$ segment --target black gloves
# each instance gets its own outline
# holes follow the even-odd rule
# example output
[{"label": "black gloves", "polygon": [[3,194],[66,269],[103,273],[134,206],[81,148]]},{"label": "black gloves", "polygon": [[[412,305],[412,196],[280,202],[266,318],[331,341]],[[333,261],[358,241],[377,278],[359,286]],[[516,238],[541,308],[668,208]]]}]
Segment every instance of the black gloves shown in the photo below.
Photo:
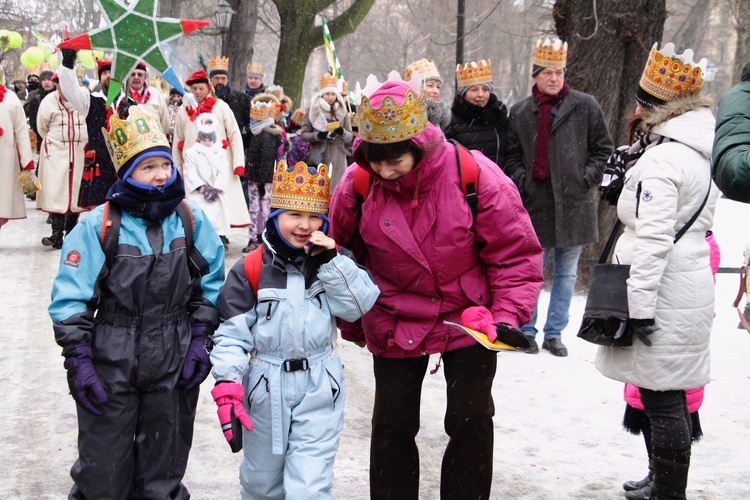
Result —
[{"label": "black gloves", "polygon": [[137,102],[130,97],[125,95],[120,101],[117,107],[118,116],[123,120],[127,119],[129,115],[129,108],[132,106],[137,105]]},{"label": "black gloves", "polygon": [[338,135],[342,135],[344,134],[344,130],[343,127],[338,127],[338,128],[334,130],[334,133]]},{"label": "black gloves", "polygon": [[655,324],[655,319],[631,319],[630,322],[633,329],[633,334],[643,342],[647,346],[651,346],[652,344],[648,336],[660,329]]},{"label": "black gloves", "polygon": [[73,49],[60,49],[62,53],[62,65],[67,68],[74,69],[75,62],[77,55],[77,50]]},{"label": "black gloves", "polygon": [[328,133],[324,131],[320,131],[318,132],[317,133],[317,138],[320,142],[321,141],[325,140],[328,134]]}]

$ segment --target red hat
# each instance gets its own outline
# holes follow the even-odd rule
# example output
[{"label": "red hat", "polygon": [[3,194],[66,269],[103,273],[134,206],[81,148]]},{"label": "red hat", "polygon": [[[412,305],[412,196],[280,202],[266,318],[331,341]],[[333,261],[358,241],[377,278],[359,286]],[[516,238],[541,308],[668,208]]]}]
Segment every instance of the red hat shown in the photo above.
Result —
[{"label": "red hat", "polygon": [[144,62],[138,62],[135,69],[137,69],[148,72],[147,71],[147,68]]},{"label": "red hat", "polygon": [[204,83],[209,84],[209,79],[207,73],[203,70],[198,70],[189,76],[185,82],[187,86],[197,83]]},{"label": "red hat", "polygon": [[112,64],[112,60],[100,59],[98,60],[97,61],[97,75],[100,80],[101,76],[101,73],[106,70],[110,70],[111,72]]}]

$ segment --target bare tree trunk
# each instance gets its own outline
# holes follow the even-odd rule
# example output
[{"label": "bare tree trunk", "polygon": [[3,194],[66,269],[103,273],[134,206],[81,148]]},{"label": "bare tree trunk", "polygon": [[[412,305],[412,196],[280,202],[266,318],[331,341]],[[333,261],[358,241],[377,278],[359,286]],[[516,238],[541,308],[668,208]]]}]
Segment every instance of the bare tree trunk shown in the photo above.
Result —
[{"label": "bare tree trunk", "polygon": [[246,66],[253,60],[254,48],[253,50],[258,18],[258,1],[227,0],[236,12],[232,19],[229,32],[226,36],[225,49],[225,54],[229,59],[230,63],[229,72],[229,80],[236,89],[240,90],[244,89],[246,78]]},{"label": "bare tree trunk", "polygon": [[[567,81],[572,88],[592,94],[602,107],[611,134],[616,145],[627,143],[627,125],[635,104],[635,92],[652,44],[661,40],[665,20],[667,16],[665,0],[556,0],[553,15],[558,36],[569,44],[566,77]],[[589,284],[591,267],[585,266],[599,257],[616,217],[616,211],[605,202],[600,202],[598,217],[600,239],[597,244],[588,245],[582,252],[579,282]]]},{"label": "bare tree trunk", "polygon": [[714,0],[698,0],[689,12],[684,21],[672,39],[667,41],[672,41],[675,45],[675,50],[679,53],[688,48],[693,49],[696,54],[701,52],[700,47],[708,25],[710,11],[714,4]]},{"label": "bare tree trunk", "polygon": [[[318,0],[303,2],[296,0],[273,0],[277,8],[281,24],[280,42],[275,73],[275,83],[283,86],[285,93],[296,103],[300,103],[305,71],[310,55],[315,48],[323,44],[323,33],[321,27],[314,25],[316,15],[332,4],[333,0]],[[354,0],[348,8],[327,22],[333,40],[353,32],[370,10],[375,0]],[[321,68],[321,74],[325,71]]]}]

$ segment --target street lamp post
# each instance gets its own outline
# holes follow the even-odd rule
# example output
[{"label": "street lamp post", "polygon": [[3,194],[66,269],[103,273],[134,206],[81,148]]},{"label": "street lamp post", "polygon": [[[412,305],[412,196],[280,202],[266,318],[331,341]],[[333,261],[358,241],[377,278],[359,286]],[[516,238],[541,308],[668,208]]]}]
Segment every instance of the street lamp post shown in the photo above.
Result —
[{"label": "street lamp post", "polygon": [[225,57],[225,42],[226,36],[230,28],[232,17],[236,12],[226,0],[220,0],[214,12],[214,21],[216,26],[221,37],[221,50],[220,55]]}]

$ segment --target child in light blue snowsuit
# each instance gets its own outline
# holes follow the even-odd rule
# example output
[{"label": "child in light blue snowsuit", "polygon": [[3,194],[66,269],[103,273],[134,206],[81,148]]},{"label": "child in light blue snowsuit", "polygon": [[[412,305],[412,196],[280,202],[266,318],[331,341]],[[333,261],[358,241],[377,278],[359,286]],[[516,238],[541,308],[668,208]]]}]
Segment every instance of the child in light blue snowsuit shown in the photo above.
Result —
[{"label": "child in light blue snowsuit", "polygon": [[[357,320],[374,305],[379,291],[368,272],[356,264],[350,252],[337,246],[325,233],[328,225],[328,193],[330,182],[326,166],[310,167],[301,162],[289,167],[281,160],[275,171],[271,205],[272,209],[263,234],[263,245],[237,262],[231,270],[219,298],[219,311],[223,323],[215,333],[211,359],[217,384],[212,393],[217,404],[220,422],[226,438],[237,452],[236,422],[241,422],[244,458],[240,467],[241,494],[243,499],[330,498],[333,484],[333,465],[343,427],[345,384],[341,362],[336,351],[336,316],[348,321]],[[259,275],[245,269],[248,258],[262,264]],[[307,188],[302,191],[297,187],[301,181]]]}]

